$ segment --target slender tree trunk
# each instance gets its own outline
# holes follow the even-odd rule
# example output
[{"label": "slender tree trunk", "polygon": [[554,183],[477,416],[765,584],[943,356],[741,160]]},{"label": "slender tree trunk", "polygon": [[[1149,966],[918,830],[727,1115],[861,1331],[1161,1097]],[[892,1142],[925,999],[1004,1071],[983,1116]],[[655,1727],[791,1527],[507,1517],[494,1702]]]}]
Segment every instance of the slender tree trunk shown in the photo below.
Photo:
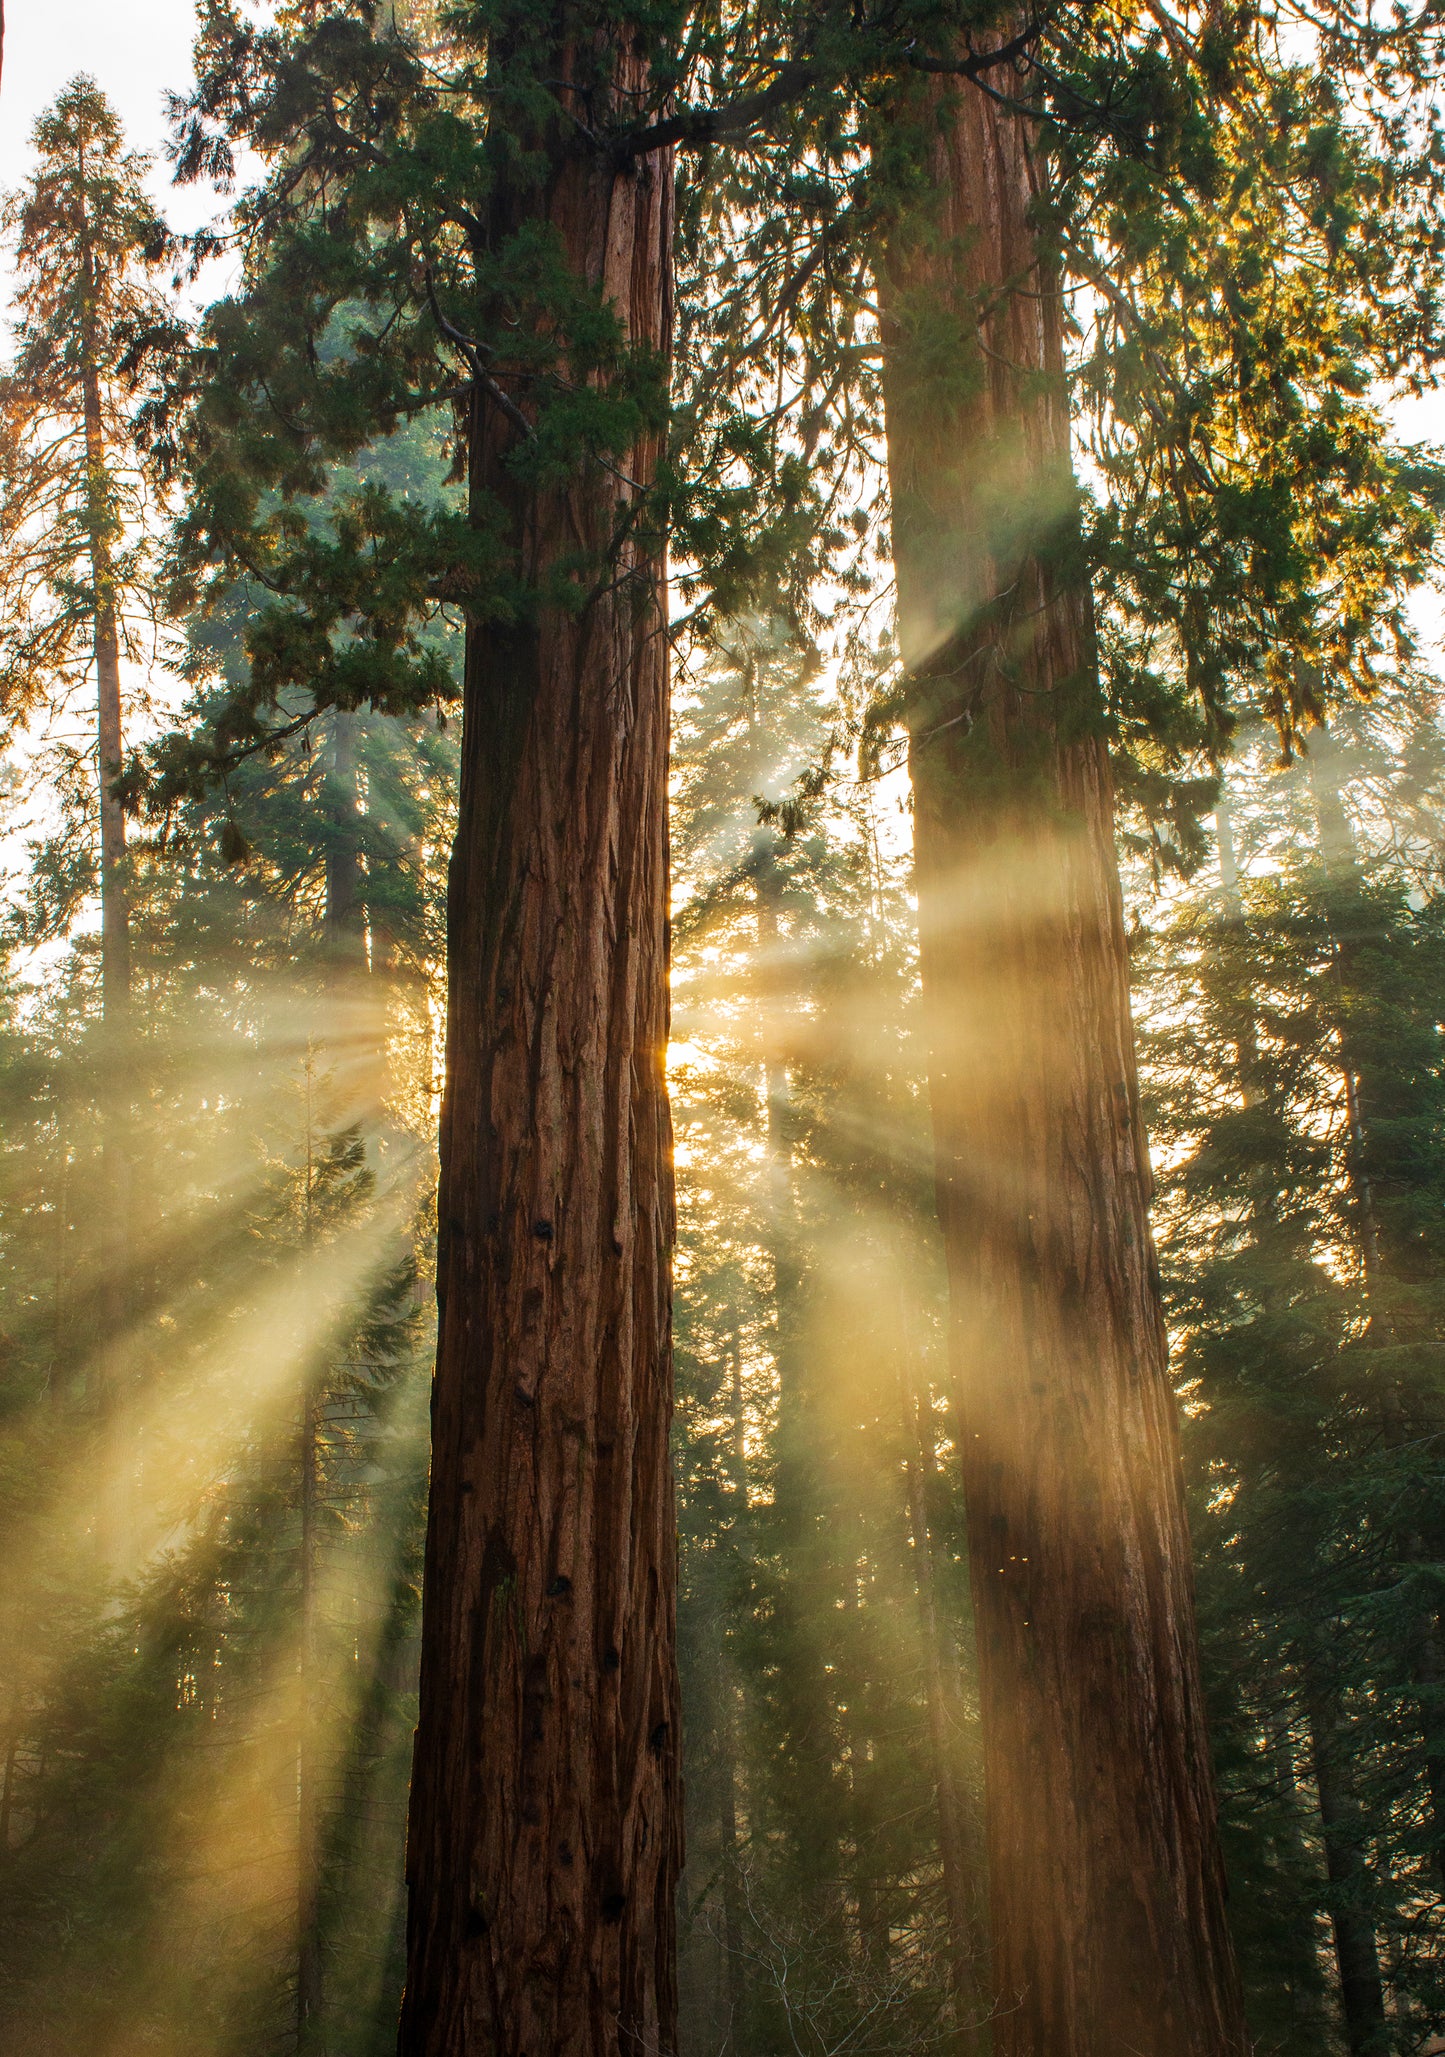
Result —
[{"label": "slender tree trunk", "polygon": [[[1225,926],[1236,936],[1243,937],[1245,921],[1233,831],[1233,819],[1227,793],[1222,784],[1215,815],[1222,901]],[[1241,1097],[1245,1106],[1253,1105],[1257,1095],[1258,1063],[1257,1021],[1251,991],[1243,996],[1244,1003],[1235,1043],[1237,1076]]]},{"label": "slender tree trunk", "polygon": [[[1363,1086],[1348,1014],[1348,998],[1355,981],[1357,937],[1341,933],[1340,907],[1331,908],[1329,927],[1335,990],[1339,1008],[1340,1071],[1349,1135],[1349,1178],[1356,1202],[1359,1245],[1367,1295],[1373,1304],[1371,1320],[1390,1341],[1394,1340],[1393,1317],[1377,1305],[1382,1297],[1380,1233],[1363,1102]],[[1358,911],[1361,882],[1358,852],[1343,797],[1338,744],[1323,726],[1312,737],[1308,774],[1315,809],[1320,855],[1332,896]]]},{"label": "slender tree trunk", "polygon": [[4,1761],[0,1766],[0,1860],[9,1854],[17,1765],[23,1725],[23,1705],[21,1689],[18,1684],[12,1688],[10,1712],[0,1751]]},{"label": "slender tree trunk", "polygon": [[388,980],[374,930],[368,955],[368,910],[362,854],[364,825],[357,758],[359,716],[338,708],[332,712],[323,789],[325,836],[324,988],[321,1029],[342,1090],[343,1120],[362,1120],[373,1156],[386,1089]]},{"label": "slender tree trunk", "polygon": [[[131,970],[128,893],[125,872],[125,825],[123,808],[113,789],[123,762],[123,745],[118,613],[112,549],[110,494],[97,351],[89,312],[96,294],[89,244],[82,236],[83,281],[81,335],[82,361],[81,376],[87,469],[86,514],[95,609],[93,645],[97,677],[97,766],[99,793],[102,925],[102,994],[105,1025],[113,1031],[123,1028],[130,1004]],[[83,190],[85,173],[83,149],[79,176]]]},{"label": "slender tree trunk", "polygon": [[744,1516],[748,1513],[751,1501],[748,1464],[745,1395],[740,1337],[734,1312],[732,1316],[728,1354],[732,1452],[734,1469],[734,1485],[739,1497],[741,1511]]},{"label": "slender tree trunk", "polygon": [[744,1953],[745,1912],[743,1903],[741,1846],[737,1804],[738,1722],[737,1689],[725,1658],[720,1668],[721,1705],[718,1736],[721,1759],[719,1789],[719,1826],[722,1881],[723,1941],[728,2009],[728,2032],[724,2046],[734,2052],[745,2049],[749,2010],[747,1965]]},{"label": "slender tree trunk", "polygon": [[831,1611],[823,1598],[835,1560],[835,1536],[826,1524],[820,1499],[819,1418],[809,1384],[805,1339],[806,1285],[801,1252],[797,1185],[790,1125],[792,1085],[787,1058],[789,994],[784,993],[779,912],[782,884],[770,835],[756,851],[755,894],[757,947],[765,986],[759,1016],[766,1127],[766,1217],[763,1236],[772,1274],[777,1404],[776,1461],[773,1503],[778,1569],[772,1609],[778,1657],[773,1689],[786,1741],[787,1815],[795,1882],[810,1902],[806,1917],[842,1939],[846,1919],[841,1888],[843,1791],[838,1773],[838,1712],[823,1645],[831,1633]]},{"label": "slender tree trunk", "polygon": [[[323,2053],[326,2048],[326,1980],[321,1901],[329,1811],[325,1796],[327,1776],[321,1717],[327,1680],[324,1675],[318,1585],[326,1368],[315,1364],[307,1369],[302,1395],[298,1455],[299,1493],[299,1694],[297,1772],[297,1885],[296,2042],[298,2050]],[[322,1031],[328,1064],[337,1059],[350,1075],[349,1105],[373,1114],[385,1029],[380,994],[372,992],[367,970],[355,714],[337,708],[333,713],[321,808],[325,827],[325,892],[322,923],[328,1008]],[[306,1143],[304,1237],[309,1246],[314,1240],[316,1051],[309,1040],[306,1055]]]},{"label": "slender tree trunk", "polygon": [[326,936],[332,949],[360,955],[363,944],[363,892],[360,843],[360,816],[357,788],[355,715],[341,708],[333,711],[327,780],[327,820],[325,918]]},{"label": "slender tree trunk", "polygon": [[1221,889],[1226,919],[1232,923],[1242,923],[1243,911],[1238,864],[1233,828],[1233,815],[1227,792],[1222,784],[1215,810],[1215,818]]},{"label": "slender tree trunk", "polygon": [[[680,1855],[679,1724],[674,1642],[675,1535],[669,1460],[671,1149],[664,1071],[667,1024],[667,639],[662,547],[626,518],[661,451],[650,429],[608,469],[584,463],[565,481],[535,485],[511,462],[517,426],[479,387],[472,412],[471,479],[479,521],[491,496],[505,511],[517,572],[537,599],[512,622],[468,630],[460,808],[449,895],[449,1018],[439,1197],[438,1338],[419,1717],[408,1842],[408,1978],[399,2042],[404,2057],[660,2057],[675,2041],[675,1891]],[[545,225],[562,261],[609,298],[634,344],[665,352],[671,328],[672,163],[660,152],[623,168],[556,134],[546,185],[517,191],[499,154],[492,242]],[[560,607],[544,588],[583,552],[600,569],[580,609]],[[623,39],[610,53],[617,95],[646,95],[646,61]]]},{"label": "slender tree trunk", "polygon": [[941,1222],[948,1264],[982,1700],[997,2057],[1239,2057],[1247,2045],[1227,1927],[1172,1397],[1147,1209],[1151,1177],[1140,1122],[1111,785],[1086,582],[1077,565],[1059,281],[1037,251],[1030,213],[1040,173],[1028,124],[982,91],[942,86],[927,96],[930,218],[899,228],[883,268],[885,387],[901,646],[914,681],[909,712],[923,985]]},{"label": "slender tree trunk", "polygon": [[[1356,1206],[1357,1232],[1366,1293],[1372,1307],[1371,1324],[1389,1344],[1396,1341],[1393,1313],[1383,1306],[1380,1232],[1364,1103],[1368,1088],[1361,1075],[1349,1013],[1349,996],[1356,983],[1358,936],[1342,932],[1339,916],[1346,908],[1358,914],[1362,881],[1357,846],[1344,802],[1338,743],[1323,726],[1311,738],[1308,766],[1321,860],[1332,899],[1328,925],[1337,1003],[1340,1071],[1349,1136],[1348,1175]],[[1389,1384],[1397,1410],[1401,1401],[1397,1381]],[[1356,924],[1347,919],[1346,930]]]},{"label": "slender tree trunk", "polygon": [[899,1374],[909,1520],[926,1666],[929,1731],[934,1767],[938,1838],[949,1943],[949,1975],[955,2017],[956,2047],[962,2057],[981,2057],[988,2004],[981,1980],[985,1956],[976,1908],[982,1852],[973,1848],[965,1794],[958,1772],[954,1696],[950,1693],[944,1628],[938,1602],[933,1539],[928,1507],[928,1482],[935,1470],[936,1454],[932,1436],[924,1427],[924,1402],[914,1384],[905,1312]]},{"label": "slender tree trunk", "polygon": [[[844,1837],[840,1851],[840,1877],[846,1920],[847,1900],[851,1897],[855,1994],[859,2015],[865,2015],[887,1992],[892,1952],[887,1887],[881,1875],[879,1840],[881,1796],[873,1752],[875,1728],[870,1716],[864,1594],[869,1575],[868,1539],[862,1507],[834,1498],[829,1525],[841,1575],[839,1594],[842,1613],[837,1625],[835,1646],[844,1660],[831,1677],[823,1675],[834,1706],[840,1768],[837,1782]],[[838,1675],[853,1682],[839,1690]]]},{"label": "slender tree trunk", "polygon": [[[320,1905],[322,1814],[319,1789],[318,1739],[317,1528],[319,1505],[320,1424],[322,1400],[316,1368],[308,1366],[303,1374],[298,1445],[299,1568],[297,1780],[296,1963],[296,2050],[323,2049],[324,1978],[319,1922]],[[302,1236],[308,1248],[314,1244],[313,1202],[315,1187],[314,1052],[309,1038],[305,1058],[305,1149]]]},{"label": "slender tree trunk", "polygon": [[[82,220],[80,330],[82,406],[86,454],[85,514],[94,602],[93,646],[97,683],[97,773],[100,855],[102,1028],[99,1083],[103,1200],[100,1235],[102,1357],[95,1380],[104,1417],[103,1493],[97,1517],[101,1551],[113,1568],[128,1567],[134,1544],[138,1499],[137,1452],[124,1410],[123,1376],[115,1368],[128,1324],[131,1295],[131,1220],[133,1208],[130,1057],[131,953],[124,811],[113,789],[123,758],[118,604],[113,559],[113,521],[95,319],[97,288],[88,227]],[[87,203],[85,149],[81,141],[78,170],[83,209]]]},{"label": "slender tree trunk", "polygon": [[1331,1919],[1347,2043],[1351,2057],[1379,2057],[1389,2046],[1382,1979],[1373,1920],[1360,1899],[1370,1880],[1360,1810],[1349,1780],[1349,1738],[1319,1681],[1320,1659],[1314,1652],[1307,1659],[1304,1675],[1307,1719],[1329,1882],[1334,1892]]},{"label": "slender tree trunk", "polygon": [[[716,1731],[720,1759],[718,1809],[728,2030],[723,2047],[734,2053],[745,2048],[750,2007],[748,1965],[745,1955],[745,1914],[738,1801],[739,1727],[740,1694],[732,1663],[723,1644],[719,1622],[719,1660],[716,1687],[718,1714]],[[746,1550],[752,1547],[747,1521],[751,1502],[741,1341],[734,1309],[731,1318],[728,1355],[734,1480]]]},{"label": "slender tree trunk", "polygon": [[123,754],[118,632],[113,593],[100,585],[105,572],[96,568],[97,587],[105,594],[97,616],[95,646],[98,688],[98,754],[100,791],[103,1015],[108,1029],[124,1029],[129,1013],[131,998],[130,908],[125,871],[126,834],[123,809],[113,790],[113,780],[119,775]]},{"label": "slender tree trunk", "polygon": [[297,1783],[298,1860],[297,1869],[297,1922],[296,2043],[298,2050],[323,2050],[324,1982],[320,1914],[322,1812],[319,1793],[317,1661],[317,1535],[320,1396],[310,1382],[303,1397],[300,1443],[300,1693]]},{"label": "slender tree trunk", "polygon": [[46,1397],[53,1403],[62,1396],[64,1371],[68,1361],[68,1264],[71,1221],[71,1156],[66,1124],[66,1104],[62,1088],[56,1099],[57,1140],[56,1151],[58,1162],[55,1184],[55,1243],[51,1338],[46,1379]]}]

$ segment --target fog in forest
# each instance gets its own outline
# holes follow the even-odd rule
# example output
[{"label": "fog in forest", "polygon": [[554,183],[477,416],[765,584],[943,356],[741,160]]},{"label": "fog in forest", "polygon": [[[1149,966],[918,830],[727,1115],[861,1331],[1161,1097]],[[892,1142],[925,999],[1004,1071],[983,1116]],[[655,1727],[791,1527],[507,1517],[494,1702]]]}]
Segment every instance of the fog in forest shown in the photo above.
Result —
[{"label": "fog in forest", "polygon": [[1445,2042],[1445,739],[1436,648],[1445,462],[1427,440],[1442,359],[1440,31],[1433,17],[1268,8],[729,10],[209,3],[86,65],[8,24],[6,175],[0,538],[0,2049],[40,2057],[1165,2057],[1424,2057]]}]

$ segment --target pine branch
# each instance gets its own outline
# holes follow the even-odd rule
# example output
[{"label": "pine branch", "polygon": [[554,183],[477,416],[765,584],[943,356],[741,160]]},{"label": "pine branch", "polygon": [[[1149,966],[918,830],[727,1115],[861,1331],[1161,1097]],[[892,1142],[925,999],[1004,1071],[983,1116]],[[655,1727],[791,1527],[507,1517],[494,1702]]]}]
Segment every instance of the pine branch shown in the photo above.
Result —
[{"label": "pine branch", "polygon": [[[783,63],[770,85],[717,107],[684,109],[645,127],[627,131],[611,139],[606,147],[616,160],[625,161],[668,147],[701,147],[720,142],[742,143],[766,128],[773,117],[798,104],[814,87],[835,81],[835,69],[818,59],[800,58]],[[1005,43],[984,52],[969,50],[954,60],[929,56],[910,47],[898,55],[901,67],[980,82],[987,72],[1015,62],[1038,37],[1043,23],[1037,16]]]}]

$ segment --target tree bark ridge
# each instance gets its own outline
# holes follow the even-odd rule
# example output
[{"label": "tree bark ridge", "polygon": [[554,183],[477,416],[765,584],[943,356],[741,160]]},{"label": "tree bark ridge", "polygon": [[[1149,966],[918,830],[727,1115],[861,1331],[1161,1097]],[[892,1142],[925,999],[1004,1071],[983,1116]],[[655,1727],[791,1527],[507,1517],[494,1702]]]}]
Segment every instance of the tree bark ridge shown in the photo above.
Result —
[{"label": "tree bark ridge", "polygon": [[[675,1537],[669,1460],[671,1145],[664,1072],[667,1025],[667,637],[662,549],[626,519],[660,458],[660,435],[648,430],[612,468],[584,461],[565,482],[538,484],[508,459],[518,431],[478,388],[471,423],[472,490],[504,508],[519,576],[537,601],[512,623],[468,631],[460,815],[449,892],[449,1013],[439,1201],[438,1344],[419,1723],[408,1852],[410,1954],[399,2050],[418,2057],[659,2057],[675,2044],[674,1893],[680,1858],[679,1720],[673,1630]],[[666,352],[671,318],[672,169],[667,152],[625,169],[558,145],[544,190],[496,190],[496,243],[539,215],[575,274],[603,290],[635,344]],[[548,578],[579,555],[604,570],[577,612],[547,600]],[[646,61],[626,42],[612,58],[618,95],[646,92]]]},{"label": "tree bark ridge", "polygon": [[1138,1105],[1126,941],[1113,836],[1113,795],[1070,461],[1060,281],[1041,255],[1034,221],[1040,171],[1027,123],[980,91],[940,84],[923,99],[930,204],[904,215],[881,268],[888,443],[901,648],[913,680],[909,715],[924,999],[941,1223],[947,1255],[984,1723],[996,2057],[1241,2057],[1247,2045],[1230,1943],[1196,1644],[1191,1563],[1148,1206],[1150,1175]]}]

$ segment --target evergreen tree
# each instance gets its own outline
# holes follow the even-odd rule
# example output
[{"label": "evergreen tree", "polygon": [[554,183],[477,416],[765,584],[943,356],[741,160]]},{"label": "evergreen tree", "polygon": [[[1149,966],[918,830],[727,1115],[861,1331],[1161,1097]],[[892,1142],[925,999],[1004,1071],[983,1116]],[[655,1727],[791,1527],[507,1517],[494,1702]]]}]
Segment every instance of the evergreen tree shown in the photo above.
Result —
[{"label": "evergreen tree", "polygon": [[[1147,987],[1160,1024],[1150,1039],[1159,1137],[1169,1163],[1162,1245],[1172,1313],[1181,1330],[1209,1662],[1239,1934],[1256,2030],[1280,2050],[1317,2049],[1335,2032],[1350,2052],[1414,2048],[1440,2025],[1439,1882],[1433,1867],[1433,1697],[1427,1664],[1436,1568],[1420,1512],[1438,1502],[1435,1449],[1438,1395],[1426,1337],[1438,1332],[1438,1269],[1427,1260],[1396,1286],[1372,1253],[1355,1082],[1340,1059],[1361,1038],[1391,1111],[1369,1141],[1379,1175],[1417,1238],[1430,1236],[1438,1210],[1440,1083],[1433,1022],[1439,997],[1438,887],[1411,867],[1406,806],[1375,819],[1390,840],[1358,847],[1347,879],[1322,860],[1317,803],[1322,738],[1306,778],[1241,779],[1221,820],[1227,885],[1187,905],[1165,932],[1178,973],[1152,967]],[[1422,760],[1393,763],[1388,707],[1373,717],[1372,757],[1401,802],[1420,801]],[[1332,1931],[1338,2030],[1321,2020],[1321,1975],[1312,1924],[1323,1912]],[[1413,1303],[1417,1326],[1407,1347],[1375,1303],[1397,1291]],[[1233,868],[1239,834],[1270,851],[1269,870],[1241,878]],[[1190,981],[1189,1015],[1167,1018],[1179,975]],[[1351,937],[1352,975],[1342,973],[1341,935]]]},{"label": "evergreen tree", "polygon": [[[1136,25],[1075,14],[926,25],[913,64],[935,79],[808,110],[758,172],[725,171],[694,203],[699,269],[721,269],[691,339],[706,368],[693,434],[698,451],[786,450],[768,472],[776,529],[810,529],[783,587],[804,594],[820,560],[856,587],[866,555],[836,516],[886,431],[900,654],[876,720],[907,724],[914,782],[940,1206],[955,1289],[956,1346],[990,1761],[996,1990],[1003,2048],[1241,2048],[1193,1647],[1189,1567],[1148,1238],[1114,839],[1114,777],[1150,810],[1155,850],[1189,857],[1207,754],[1229,732],[1231,696],[1267,709],[1286,733],[1332,693],[1370,686],[1404,642],[1402,596],[1433,561],[1439,470],[1392,445],[1365,393],[1371,374],[1423,376],[1435,344],[1431,215],[1440,169],[1433,131],[1383,111],[1439,62],[1434,27],[1402,23],[1383,41],[1347,19],[1322,38],[1318,72],[1283,50],[1280,20],[1197,21],[1156,11]],[[1101,310],[1076,389],[1092,422],[1106,504],[1083,523],[1069,455],[1067,282],[1086,281]]]},{"label": "evergreen tree", "polygon": [[[275,29],[251,30],[225,5],[207,9],[196,117],[182,159],[206,162],[211,116],[274,167],[248,204],[259,260],[244,303],[212,314],[210,377],[188,418],[189,563],[254,574],[292,597],[252,626],[251,723],[280,689],[297,685],[319,705],[400,707],[450,684],[416,644],[416,611],[451,604],[467,617],[461,807],[448,907],[451,995],[440,1210],[440,1325],[420,1734],[412,1795],[412,1945],[402,2045],[437,2050],[473,2037],[671,2042],[672,1894],[678,1843],[666,1279],[671,1210],[663,1088],[666,649],[660,551],[647,496],[657,464],[669,309],[670,155],[661,147],[577,156],[575,95],[604,123],[628,122],[654,95],[643,23],[455,15],[442,82],[377,6],[283,9]],[[255,522],[259,492],[314,487],[318,461],[350,453],[443,396],[456,404],[466,512],[409,509],[375,488],[353,496],[326,539],[299,534],[286,509]],[[314,348],[343,299],[360,307],[344,355],[323,363]],[[270,401],[286,387],[284,427]]]},{"label": "evergreen tree", "polygon": [[[146,276],[164,238],[161,225],[142,188],[145,161],[125,151],[119,123],[96,85],[83,77],[75,80],[34,130],[39,165],[28,186],[8,203],[5,222],[17,238],[19,322],[14,363],[0,391],[0,707],[10,733],[42,710],[53,724],[67,715],[92,673],[96,710],[93,753],[57,746],[84,798],[81,820],[67,822],[49,844],[44,915],[37,940],[65,929],[83,894],[99,883],[102,923],[100,970],[105,1038],[106,1326],[114,1334],[125,1326],[133,1142],[128,1132],[125,1078],[132,1062],[127,1033],[132,988],[130,898],[124,813],[117,789],[123,754],[122,655],[140,656],[146,627],[154,631],[152,548],[157,523],[126,412],[120,359],[140,328],[155,325],[163,307]],[[109,1518],[113,1543],[124,1535],[126,1491],[121,1486]]]},{"label": "evergreen tree", "polygon": [[17,237],[19,323],[14,360],[0,393],[4,566],[0,619],[3,710],[10,731],[41,708],[60,714],[92,674],[97,698],[95,780],[99,857],[70,880],[66,914],[94,877],[100,882],[104,943],[102,972],[105,1012],[114,1027],[127,1011],[130,977],[124,818],[115,788],[123,764],[121,654],[141,655],[144,630],[154,625],[153,574],[148,558],[157,526],[127,415],[120,360],[141,329],[156,324],[164,308],[146,275],[164,243],[164,228],[142,188],[146,160],[125,151],[120,126],[99,88],[83,77],[74,81],[34,131],[40,165],[27,187],[7,204],[6,224]]},{"label": "evergreen tree", "polygon": [[[391,2042],[401,1978],[401,1855],[409,1737],[414,1721],[425,1383],[419,1376],[417,1268],[426,1264],[441,891],[455,802],[455,747],[435,722],[353,714],[343,753],[328,719],[236,767],[225,790],[183,807],[162,844],[132,846],[139,1006],[145,1025],[145,1111],[125,1406],[110,1439],[135,1476],[131,1549],[119,1593],[65,1522],[86,1430],[76,1372],[96,1326],[91,941],[81,932],[40,996],[20,994],[28,1029],[4,1070],[17,1142],[28,1107],[27,1161],[42,1183],[6,1195],[7,1426],[5,1648],[17,1650],[5,1790],[3,2032],[70,2049],[81,2036],[178,2039],[219,2054],[267,2042],[378,2051]],[[246,607],[242,595],[193,639],[198,734],[223,696]],[[388,455],[400,487],[438,497],[443,466],[424,432]]]},{"label": "evergreen tree", "polygon": [[[278,154],[279,173],[252,218],[274,231],[244,334],[216,321],[220,376],[190,417],[193,562],[261,569],[287,596],[251,634],[253,666],[231,733],[254,742],[279,690],[312,690],[323,705],[428,685],[408,638],[425,605],[460,600],[489,714],[563,618],[533,604],[555,559],[541,542],[519,586],[515,544],[556,535],[547,479],[567,475],[592,497],[575,509],[581,621],[633,583],[660,620],[650,541],[658,387],[597,313],[585,250],[618,251],[587,210],[674,143],[746,140],[797,210],[770,205],[748,288],[721,305],[703,291],[689,340],[720,338],[721,428],[704,378],[694,419],[717,489],[698,496],[685,532],[704,588],[733,610],[755,596],[798,600],[821,557],[861,577],[836,534],[840,483],[876,455],[879,399],[886,401],[905,671],[879,722],[905,712],[917,748],[927,991],[937,994],[935,1124],[965,1370],[974,1286],[1015,1313],[984,1316],[994,1378],[972,1384],[970,1496],[993,1770],[996,1985],[1012,2047],[1239,2047],[1242,2033],[1223,1929],[1157,1299],[1149,1269],[1107,748],[1186,840],[1193,832],[1174,777],[1189,752],[1218,747],[1231,691],[1255,693],[1289,730],[1330,686],[1361,683],[1397,628],[1402,589],[1430,560],[1439,480],[1377,435],[1370,373],[1416,369],[1433,343],[1433,303],[1408,268],[1433,263],[1427,216],[1439,155],[1387,103],[1434,63],[1433,29],[1326,39],[1325,89],[1243,24],[770,19],[772,65],[758,84],[757,19],[695,40],[698,78],[752,86],[725,103],[660,113],[686,66],[666,23],[623,110],[616,62],[631,62],[638,23],[596,21],[596,75],[571,71],[572,22],[490,26],[491,110],[477,116],[477,69],[454,75],[446,120],[403,42],[363,7],[286,20],[271,37],[215,13],[201,105]],[[361,495],[325,545],[269,512],[253,522],[262,487],[312,488],[320,458],[460,385],[471,493],[465,534]],[[540,1858],[496,1928],[514,1818],[460,1784],[490,1885],[475,1904],[436,1846],[437,1901],[418,1894],[416,2035],[493,1952],[511,1967],[549,1930],[552,1896],[574,1892]],[[1099,676],[1065,429],[1064,265],[1090,279],[1117,321],[1089,379],[1136,487],[1117,495],[1090,539],[1112,575],[1108,684]],[[666,1893],[614,1957],[643,2035],[666,2034]],[[952,915],[964,861],[1002,852],[1006,944],[985,954]],[[508,867],[530,848],[553,786],[502,783],[526,817],[492,812],[495,904],[526,902]],[[1217,201],[1232,150],[1269,171],[1221,276]],[[661,342],[667,269],[658,219],[617,304],[648,290],[628,335]],[[485,980],[463,951],[452,990],[471,997],[488,983],[500,1019],[541,987],[521,957]],[[548,1649],[552,1565],[528,1546],[526,1649]],[[489,1592],[519,1559],[508,1517],[468,1560]],[[948,158],[943,225],[906,204],[937,145]],[[351,352],[327,366],[315,347],[343,298],[364,304]],[[460,1251],[492,1157],[457,1159]],[[465,1495],[447,1423],[434,1508],[450,1523]],[[507,1186],[515,1251],[557,1225]],[[634,932],[608,908],[572,911],[567,934]],[[871,270],[882,332],[858,348],[858,291]],[[486,755],[531,772],[521,716]],[[503,1698],[520,1723],[531,1702],[508,1644]],[[475,1615],[472,1589],[436,1650],[450,1664]],[[717,184],[719,218],[759,191],[729,169]],[[562,263],[513,271],[550,222]],[[571,1817],[524,1848],[564,1844],[579,1876]],[[530,1107],[541,1084],[524,1077],[494,1103]],[[806,374],[785,403],[790,326]],[[516,165],[555,172],[544,205]],[[278,433],[271,382],[284,367],[287,429]],[[1070,1297],[1090,1280],[1093,1344]],[[572,874],[549,845],[528,876]],[[855,296],[851,324],[832,324],[827,296]],[[555,820],[593,821],[570,786]],[[481,57],[475,22],[455,20],[456,45]],[[1274,329],[1284,291],[1291,351],[1282,364]],[[961,1017],[987,1054],[954,1052]],[[1388,106],[1353,126],[1349,97]],[[1053,1696],[1027,1653],[1048,1646]],[[472,787],[465,782],[461,849],[469,857]],[[1191,567],[1218,561],[1221,586],[1200,585]]]}]

